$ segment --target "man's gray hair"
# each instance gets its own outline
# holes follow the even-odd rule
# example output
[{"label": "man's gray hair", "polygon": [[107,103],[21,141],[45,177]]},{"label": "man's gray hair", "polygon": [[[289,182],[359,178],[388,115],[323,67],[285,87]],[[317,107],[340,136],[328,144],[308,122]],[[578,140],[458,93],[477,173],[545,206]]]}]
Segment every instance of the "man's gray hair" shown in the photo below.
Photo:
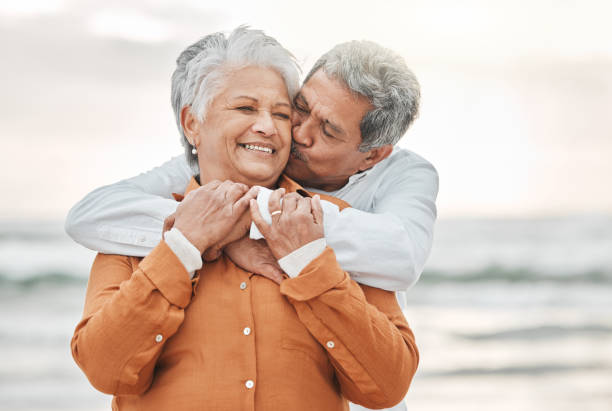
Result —
[{"label": "man's gray hair", "polygon": [[417,79],[407,66],[403,58],[392,51],[370,41],[351,41],[338,45],[318,59],[304,81],[304,85],[313,74],[320,69],[330,77],[342,82],[352,91],[366,97],[374,107],[363,118],[360,125],[362,141],[359,150],[363,152],[388,144],[395,145],[405,133],[418,114],[420,98],[420,88]]},{"label": "man's gray hair", "polygon": [[198,171],[197,155],[191,153],[192,148],[184,133],[181,123],[181,109],[190,105],[192,113],[201,121],[205,118],[206,112],[228,74],[238,69],[254,65],[273,69],[279,73],[284,80],[291,102],[299,88],[299,67],[294,56],[277,41],[259,30],[250,29],[241,25],[228,35],[219,32],[208,35],[186,48],[176,60],[177,66],[172,76],[171,93],[171,101],[178,129],[181,135],[186,157],[192,169]]}]

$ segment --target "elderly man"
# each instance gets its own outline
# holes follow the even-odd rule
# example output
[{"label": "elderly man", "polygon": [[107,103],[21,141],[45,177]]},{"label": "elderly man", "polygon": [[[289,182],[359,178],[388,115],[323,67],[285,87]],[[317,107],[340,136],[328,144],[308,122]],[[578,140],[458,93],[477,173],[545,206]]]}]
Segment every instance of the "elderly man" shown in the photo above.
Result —
[{"label": "elderly man", "polygon": [[[363,41],[340,44],[321,57],[312,68],[294,102],[293,134],[294,146],[285,173],[311,191],[338,197],[353,206],[340,211],[327,206],[324,222],[327,244],[334,249],[339,263],[358,283],[393,291],[405,290],[417,281],[430,250],[436,212],[435,201],[438,189],[437,173],[431,164],[414,153],[393,147],[404,134],[417,115],[420,95],[417,81],[400,56],[374,43]],[[159,242],[164,219],[176,209],[177,203],[169,198],[172,192],[183,192],[192,170],[181,156],[148,173],[95,190],[73,207],[67,219],[66,230],[77,242],[100,252],[144,256]],[[236,263],[249,271],[275,277],[280,267],[270,254],[270,260],[249,258],[263,253],[248,251],[263,246],[257,242],[242,241],[240,245],[226,251]],[[175,99],[183,80],[178,69],[173,80],[173,105],[179,121],[182,102]],[[304,266],[303,262],[284,263],[294,269]],[[259,204],[265,206],[265,191],[261,190]],[[191,58],[198,53],[198,43],[193,46]],[[251,238],[258,238],[257,230],[251,230]],[[315,255],[302,259],[308,263]],[[406,409],[401,404],[392,409]],[[187,60],[177,64],[186,66]]]}]

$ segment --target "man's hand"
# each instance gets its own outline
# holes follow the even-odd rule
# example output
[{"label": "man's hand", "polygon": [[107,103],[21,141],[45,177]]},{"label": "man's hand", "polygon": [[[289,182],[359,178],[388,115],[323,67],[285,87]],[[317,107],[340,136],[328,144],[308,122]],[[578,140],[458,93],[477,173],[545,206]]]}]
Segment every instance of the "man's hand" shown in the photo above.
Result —
[{"label": "man's hand", "polygon": [[227,245],[224,250],[225,254],[238,266],[246,271],[266,277],[279,284],[283,281],[282,271],[271,251],[264,240],[253,240],[246,237]]},{"label": "man's hand", "polygon": [[270,194],[269,209],[271,216],[272,224],[267,224],[261,215],[255,200],[250,200],[250,210],[253,221],[264,236],[270,249],[277,260],[287,255],[301,247],[317,239],[324,237],[323,212],[318,195],[313,198],[303,197],[296,193],[285,194],[281,208],[280,199],[284,190],[279,189]]},{"label": "man's hand", "polygon": [[234,227],[247,211],[250,200],[256,198],[258,188],[254,187],[249,190],[246,185],[229,181],[220,182],[215,180],[189,193],[179,205],[175,213],[174,225],[202,254],[211,247],[224,242]]}]

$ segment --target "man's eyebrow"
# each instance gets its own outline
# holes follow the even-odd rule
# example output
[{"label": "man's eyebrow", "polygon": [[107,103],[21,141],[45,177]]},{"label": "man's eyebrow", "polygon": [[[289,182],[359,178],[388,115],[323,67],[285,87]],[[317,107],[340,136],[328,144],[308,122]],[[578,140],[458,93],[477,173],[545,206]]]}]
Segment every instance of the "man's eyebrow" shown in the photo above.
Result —
[{"label": "man's eyebrow", "polygon": [[[326,118],[323,122],[323,123],[331,128],[331,130],[337,134],[341,135],[345,134],[341,127],[333,123],[327,119]],[[304,108],[308,109],[308,103],[306,99],[303,95],[302,93],[298,93],[295,98],[295,101],[300,100],[298,101],[307,107]]]},{"label": "man's eyebrow", "polygon": [[308,107],[308,103],[303,94],[300,93],[296,95],[295,100],[295,101],[299,100],[307,109]]}]

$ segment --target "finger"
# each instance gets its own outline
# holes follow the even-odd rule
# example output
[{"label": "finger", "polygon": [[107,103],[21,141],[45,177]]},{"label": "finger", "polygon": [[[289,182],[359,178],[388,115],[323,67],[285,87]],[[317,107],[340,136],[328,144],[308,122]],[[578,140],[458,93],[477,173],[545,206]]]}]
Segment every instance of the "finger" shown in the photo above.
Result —
[{"label": "finger", "polygon": [[297,206],[298,198],[294,195],[287,195],[283,198],[282,211],[283,213],[287,213],[287,215],[288,215],[293,212],[294,212]]},{"label": "finger", "polygon": [[235,203],[233,207],[235,215],[240,215],[245,212],[249,205],[251,199],[256,199],[259,191],[259,186],[253,186],[240,198]]},{"label": "finger", "polygon": [[305,198],[301,198],[297,201],[296,212],[310,215],[311,213],[311,198],[307,197],[303,197]]},{"label": "finger", "polygon": [[221,253],[221,248],[217,246],[213,246],[215,247],[212,247],[207,250],[206,251],[203,256],[203,260],[207,262],[211,262],[214,261],[220,257]]},{"label": "finger", "polygon": [[321,203],[320,197],[319,195],[315,195],[312,199],[311,204],[311,212],[314,218],[315,223],[318,224],[323,224],[323,218],[324,215]]},{"label": "finger", "polygon": [[253,221],[259,230],[263,235],[266,239],[269,235],[270,226],[264,220],[259,210],[256,200],[252,199],[250,201],[250,209],[251,217]]},{"label": "finger", "polygon": [[239,200],[248,190],[248,186],[244,184],[238,183],[231,183],[227,188],[227,199],[233,202],[235,202]]},{"label": "finger", "polygon": [[266,277],[272,280],[278,284],[282,282],[283,278],[282,276],[283,272],[281,269],[276,267],[272,265],[266,265],[261,269],[262,273],[261,274]]},{"label": "finger", "polygon": [[216,189],[216,191],[220,194],[221,194],[223,199],[229,201],[230,199],[230,195],[231,189],[234,183],[233,182],[229,180],[224,180]]},{"label": "finger", "polygon": [[268,209],[270,213],[281,210],[281,199],[285,194],[285,190],[284,188],[280,188],[278,189],[273,191],[270,195],[268,202]]},{"label": "finger", "polygon": [[163,226],[163,233],[164,233],[170,230],[174,225],[176,216],[174,212],[167,217],[165,218]]},{"label": "finger", "polygon": [[214,190],[219,187],[222,183],[221,181],[217,180],[213,180],[209,182],[201,187],[202,188],[203,188],[206,190]]}]

